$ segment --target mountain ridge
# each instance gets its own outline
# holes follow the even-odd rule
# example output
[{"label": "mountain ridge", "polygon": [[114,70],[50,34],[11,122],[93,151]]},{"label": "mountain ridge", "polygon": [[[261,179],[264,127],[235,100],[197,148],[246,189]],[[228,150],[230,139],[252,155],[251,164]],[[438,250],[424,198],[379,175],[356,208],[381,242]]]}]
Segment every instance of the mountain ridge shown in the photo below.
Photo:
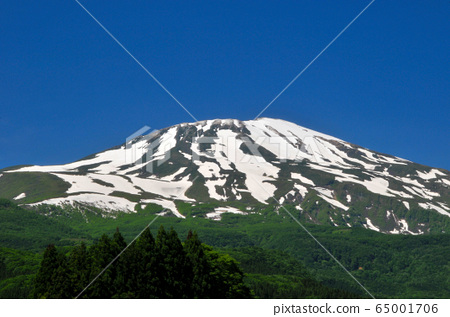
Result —
[{"label": "mountain ridge", "polygon": [[[261,118],[257,120],[216,119],[189,123],[182,123],[137,137],[128,142],[68,164],[44,166],[24,166],[0,171],[0,195],[31,207],[44,204],[76,207],[80,209],[93,207],[103,209],[106,215],[114,211],[131,212],[153,205],[158,205],[169,210],[164,213],[183,218],[202,206],[209,205],[207,209],[193,214],[219,221],[224,212],[243,214],[258,213],[267,206],[273,206],[278,213],[278,202],[288,207],[302,220],[337,226],[360,226],[385,233],[420,234],[450,230],[450,172],[443,169],[427,167],[398,157],[373,151],[328,135],[279,119]],[[54,192],[53,197],[44,199],[30,193],[29,187],[17,185],[13,190],[4,190],[10,182],[21,183],[17,179],[33,178],[35,184],[45,177],[45,184],[55,182],[54,177],[64,182],[64,190]],[[189,205],[182,212],[181,203]]]}]

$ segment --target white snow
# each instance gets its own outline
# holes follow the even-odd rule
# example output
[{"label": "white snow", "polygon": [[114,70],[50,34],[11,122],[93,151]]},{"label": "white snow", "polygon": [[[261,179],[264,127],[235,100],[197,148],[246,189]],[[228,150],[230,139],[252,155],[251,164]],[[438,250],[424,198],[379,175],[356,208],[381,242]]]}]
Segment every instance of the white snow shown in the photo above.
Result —
[{"label": "white snow", "polygon": [[320,197],[332,205],[346,211],[350,208],[349,207],[334,199],[333,196],[333,191],[332,191],[328,189],[319,187],[318,187],[313,188],[317,191],[318,191],[318,196]]},{"label": "white snow", "polygon": [[[388,218],[389,220],[389,218],[394,216],[393,211],[391,210],[387,210],[386,213],[386,218]],[[395,217],[394,218],[395,220]]]},{"label": "white snow", "polygon": [[333,191],[326,188],[317,187],[313,188],[320,193],[326,196],[326,197],[333,198],[334,193],[333,192]]},{"label": "white snow", "polygon": [[[230,130],[220,130],[217,135],[221,138],[229,138],[230,136],[235,139],[234,142],[227,142],[228,149],[226,153],[229,155],[228,159],[236,165],[236,169],[246,175],[245,184],[253,197],[259,201],[265,203],[266,200],[272,197],[276,189],[275,185],[265,182],[269,180],[272,180],[278,176],[279,168],[264,160],[264,158],[246,154],[239,148],[244,141],[237,139],[237,134]],[[230,158],[231,155],[235,157]]]},{"label": "white snow", "polygon": [[207,161],[202,163],[197,164],[198,166],[198,171],[206,178],[210,178],[216,175],[219,176],[220,174],[220,168],[216,163]]},{"label": "white snow", "polygon": [[[309,163],[308,166],[309,167],[313,169],[329,173],[334,175],[339,176],[345,179],[357,179],[357,176],[356,176],[352,174],[344,173],[342,169],[339,169],[325,166],[313,163]],[[351,180],[347,180],[345,181],[349,181]]]},{"label": "white snow", "polygon": [[[321,142],[321,138],[339,141],[339,139],[308,129],[299,126],[289,122],[281,120],[265,118],[262,118],[257,120],[247,121],[245,123],[246,128],[250,131],[250,135],[255,142],[275,154],[281,160],[292,159],[301,160],[305,158],[312,160],[319,160],[324,163],[323,157],[334,156]],[[299,146],[299,140],[303,146],[303,151]]]},{"label": "white snow", "polygon": [[417,175],[421,178],[427,180],[433,179],[438,177],[436,176],[438,175],[444,176],[447,174],[445,174],[440,171],[436,169],[433,169],[429,171],[431,172],[425,172],[417,171]]},{"label": "white snow", "polygon": [[192,160],[192,155],[182,152],[181,153],[182,155],[189,160]]},{"label": "white snow", "polygon": [[419,206],[425,209],[431,209],[435,210],[441,214],[450,217],[450,213],[443,208],[440,207],[433,204],[429,202],[425,203],[419,203]]},{"label": "white snow", "polygon": [[291,178],[297,179],[301,181],[302,183],[310,185],[315,186],[315,183],[311,180],[307,178],[302,176],[301,174],[297,173],[291,173]]},{"label": "white snow", "polygon": [[[422,183],[435,179],[443,184],[450,185],[447,175],[437,169],[426,172],[417,171],[420,180],[410,178],[415,176],[399,177],[390,175],[387,167],[383,172],[375,171],[375,167],[381,163],[406,164],[404,159],[376,154],[366,149],[357,147],[331,136],[314,131],[283,120],[264,118],[243,122],[235,120],[207,120],[193,124],[187,123],[169,128],[159,136],[157,149],[151,161],[160,160],[176,145],[176,135],[179,127],[196,125],[199,130],[207,131],[214,124],[232,125],[249,130],[251,139],[257,144],[272,152],[281,161],[288,159],[299,160],[308,159],[307,167],[334,175],[336,181],[356,183],[363,186],[373,193],[391,197],[397,197],[409,210],[409,203],[401,200],[418,197],[430,200],[439,197],[439,193],[428,190]],[[193,201],[185,196],[186,191],[192,184],[188,175],[181,180],[173,181],[187,169],[184,165],[177,172],[159,179],[155,174],[144,179],[130,172],[136,172],[147,164],[138,161],[148,149],[148,138],[143,138],[136,141],[128,151],[124,146],[99,153],[89,159],[62,165],[44,166],[30,166],[7,172],[23,172],[28,171],[49,172],[71,184],[67,194],[79,194],[54,200],[57,204],[63,201],[74,202],[86,197],[88,203],[95,203],[94,198],[99,198],[98,204],[113,209],[134,210],[134,204],[123,198],[108,196],[115,190],[140,196],[142,191],[155,194],[161,197],[158,201],[175,213],[178,212],[171,199]],[[223,126],[216,130],[217,138],[212,145],[212,150],[200,153],[198,145],[194,142],[191,147],[193,154],[180,153],[186,158],[194,161],[205,180],[205,185],[211,198],[226,201],[227,197],[216,192],[216,186],[223,187],[227,179],[220,171],[236,169],[245,175],[245,185],[247,190],[236,190],[236,183],[231,186],[231,191],[240,199],[239,192],[248,192],[257,200],[265,203],[274,193],[277,187],[269,182],[278,179],[279,167],[267,161],[263,157],[245,154],[240,148],[243,142],[240,138],[241,134]],[[298,191],[303,197],[308,193],[308,186],[316,186],[314,182],[299,173],[291,173],[291,178],[295,180],[293,195]],[[334,193],[324,188],[316,188],[320,197],[335,207],[345,210],[349,208],[334,198]],[[358,176],[343,172],[349,169],[353,169],[360,164],[369,172],[370,180],[362,180]],[[422,203],[422,205],[446,215],[450,216],[448,207],[437,202]],[[358,159],[348,156],[341,146],[362,152],[364,159]],[[405,191],[397,191],[389,188],[389,182],[394,179],[404,184]],[[85,165],[98,165],[86,175],[69,174],[77,171]],[[215,160],[215,162],[202,162],[197,159],[202,156]],[[100,180],[113,185],[113,187],[98,184],[93,180]],[[348,194],[345,200],[350,204],[353,198]],[[119,168],[133,164],[125,169]]]},{"label": "white snow", "polygon": [[402,202],[408,210],[410,210],[410,206],[409,202],[405,201],[402,201]]},{"label": "white snow", "polygon": [[71,187],[67,191],[68,194],[82,192],[89,192],[105,194],[109,194],[113,192],[114,188],[104,186],[93,182],[89,177],[81,175],[75,175],[63,174],[51,173],[58,177],[71,184]]},{"label": "white snow", "polygon": [[153,155],[153,161],[156,160],[163,160],[167,152],[169,152],[172,148],[176,146],[176,135],[178,130],[178,126],[173,126],[175,127],[171,127],[166,133],[165,132],[159,140],[159,145],[156,152]]},{"label": "white snow", "polygon": [[405,219],[401,219],[400,218],[399,223],[402,227],[403,228],[399,231],[402,233],[408,233],[412,235],[417,235],[420,233],[415,233],[409,230],[409,228],[408,224]]},{"label": "white snow", "polygon": [[407,165],[408,160],[406,160],[401,158],[395,157],[397,158],[392,158],[385,156],[379,156],[381,157],[381,161],[383,161],[387,163],[395,164],[400,165]]},{"label": "white snow", "polygon": [[334,158],[334,162],[339,162],[341,166],[351,166],[341,158],[345,158],[345,160],[361,165],[367,170],[374,170],[376,166],[377,165],[369,164],[363,161],[349,156],[344,152],[340,150],[333,144],[329,142],[327,142],[327,148],[331,150],[334,154],[336,154]]},{"label": "white snow", "polygon": [[208,189],[209,196],[213,199],[225,201],[227,198],[227,196],[218,194],[216,190],[215,186],[223,187],[224,186],[226,182],[226,178],[224,177],[223,177],[216,180],[213,180],[209,179],[205,180],[205,185]]},{"label": "white snow", "polygon": [[13,198],[13,200],[17,200],[22,199],[26,197],[26,193],[22,193]]},{"label": "white snow", "polygon": [[369,218],[365,218],[367,224],[366,225],[362,225],[366,228],[379,232],[382,231],[379,228],[374,225],[373,224]]},{"label": "white snow", "polygon": [[438,202],[438,203],[442,208],[446,210],[450,210],[449,206],[446,204],[442,202]]},{"label": "white snow", "polygon": [[429,200],[429,199],[433,199],[433,197],[439,197],[440,195],[439,193],[435,193],[425,188],[411,187],[410,187],[403,185],[404,188],[411,193],[416,196]]},{"label": "white snow", "polygon": [[43,204],[56,205],[60,205],[69,204],[73,206],[75,202],[91,205],[95,207],[100,208],[106,211],[114,210],[118,210],[127,212],[134,211],[135,203],[131,202],[124,198],[120,197],[111,196],[107,196],[99,194],[80,194],[66,197],[49,199],[38,203],[30,204],[32,206]]},{"label": "white snow", "polygon": [[263,128],[266,127],[265,130],[269,127],[276,130],[277,134],[282,134],[286,136],[292,135],[301,138],[310,135],[318,136],[323,138],[332,140],[341,141],[341,140],[332,136],[328,135],[309,129],[300,126],[294,123],[279,119],[265,118],[258,118],[260,119],[247,121],[245,122],[248,129],[249,125]]},{"label": "white snow", "polygon": [[335,177],[336,181],[345,182],[351,182],[363,185],[364,186],[370,191],[374,193],[386,196],[393,197],[394,197],[394,195],[388,192],[388,190],[389,182],[386,180],[382,178],[375,177],[370,180],[367,180],[361,181],[357,179],[345,177]]},{"label": "white snow", "polygon": [[379,161],[374,155],[374,153],[364,148],[358,148],[358,152],[359,151],[365,154],[366,158],[371,161],[376,162],[378,163]]},{"label": "white snow", "polygon": [[300,195],[304,198],[308,192],[308,189],[305,187],[299,184],[294,184],[294,188],[295,188],[299,191]]},{"label": "white snow", "polygon": [[185,196],[185,193],[190,186],[192,186],[192,182],[188,180],[189,176],[188,176],[178,181],[173,181],[169,182],[156,179],[142,178],[134,176],[129,176],[133,183],[147,192],[153,193],[163,197],[170,198],[175,198],[188,201],[192,201],[193,200]]},{"label": "white snow", "polygon": [[214,209],[214,212],[211,212],[206,214],[206,218],[218,221],[221,220],[222,214],[225,213],[231,213],[245,215],[248,213],[243,212],[240,210],[236,208],[227,206],[228,207],[218,207]]},{"label": "white snow", "polygon": [[160,178],[161,180],[168,181],[173,181],[175,179],[187,169],[187,167],[180,167],[174,174],[165,176]]},{"label": "white snow", "polygon": [[20,169],[7,172],[74,172],[78,171],[78,168],[83,166],[102,163],[103,164],[95,169],[95,172],[107,174],[117,170],[119,166],[127,164],[126,159],[125,153],[125,149],[122,145],[122,147],[118,149],[110,150],[97,154],[94,158],[79,161],[63,165],[59,165],[39,166],[38,165],[20,168]]},{"label": "white snow", "polygon": [[333,218],[330,216],[329,218],[333,225],[334,226],[338,227],[337,226],[339,225],[335,223]]},{"label": "white snow", "polygon": [[417,187],[425,188],[424,187],[426,186],[420,183],[416,180],[413,180],[409,178],[405,177],[400,177],[402,178],[399,178],[402,182],[407,183],[408,183]]},{"label": "white snow", "polygon": [[[58,177],[71,184],[71,186],[67,192],[68,193],[89,192],[105,194],[106,195],[111,193],[114,191],[120,191],[129,193],[134,194],[139,194],[142,192],[136,188],[136,187],[121,176],[115,175],[91,174],[89,176],[81,175],[74,175],[58,173],[51,173]],[[108,183],[114,186],[113,187],[101,185],[94,182],[94,179],[100,180]]]},{"label": "white snow", "polygon": [[170,200],[160,199],[145,199],[140,201],[147,204],[150,203],[151,203],[159,205],[166,209],[167,209],[173,212],[173,214],[179,218],[185,218],[185,216],[180,213],[176,207],[175,203],[174,202]]},{"label": "white snow", "polygon": [[227,212],[237,214],[245,215],[246,213],[238,209],[233,207],[228,207],[229,206],[225,207],[219,207],[215,208],[215,211],[218,212]]}]

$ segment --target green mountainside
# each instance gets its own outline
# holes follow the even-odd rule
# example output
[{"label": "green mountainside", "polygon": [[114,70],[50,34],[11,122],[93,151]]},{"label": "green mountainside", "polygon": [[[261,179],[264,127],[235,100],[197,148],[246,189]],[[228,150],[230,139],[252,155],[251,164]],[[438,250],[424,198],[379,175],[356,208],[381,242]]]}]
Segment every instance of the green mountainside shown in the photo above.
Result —
[{"label": "green mountainside", "polygon": [[[158,217],[151,228],[154,233],[161,224],[168,228],[173,227],[183,240],[190,230],[195,230],[203,242],[214,247],[221,253],[228,254],[237,260],[246,275],[244,281],[257,297],[265,298],[330,297],[364,297],[368,296],[316,242],[294,222],[280,210],[281,217],[272,211],[262,215],[258,214],[246,215],[224,214],[222,221],[213,221],[201,218]],[[346,228],[306,224],[307,229],[377,298],[449,298],[449,274],[450,234],[412,236],[408,235],[387,235],[360,228]],[[5,263],[1,270],[0,297],[30,297],[33,279],[38,270],[46,244],[54,244],[64,253],[68,253],[83,242],[89,246],[95,244],[104,233],[112,234],[118,227],[126,241],[131,241],[162,210],[145,210],[132,214],[119,213],[115,217],[106,218],[100,213],[89,211],[82,216],[69,210],[60,209],[49,218],[33,210],[26,210],[2,199],[0,206],[0,227],[1,237],[0,262]]]}]

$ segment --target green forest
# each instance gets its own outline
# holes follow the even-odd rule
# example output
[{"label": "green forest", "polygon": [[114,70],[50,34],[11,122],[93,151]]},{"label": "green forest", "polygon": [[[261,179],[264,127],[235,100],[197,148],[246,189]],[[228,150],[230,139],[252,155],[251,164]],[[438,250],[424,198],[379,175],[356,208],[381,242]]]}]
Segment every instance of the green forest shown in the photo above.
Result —
[{"label": "green forest", "polygon": [[[154,206],[133,214],[116,214],[108,218],[93,210],[82,213],[65,208],[55,207],[50,211],[24,209],[7,200],[0,200],[0,298],[74,298],[154,219],[154,224],[132,243],[104,273],[81,294],[80,298],[368,298],[368,296],[308,234],[287,216],[277,216],[268,206],[266,214],[244,216],[225,213],[221,222],[198,218],[154,217],[161,210]],[[403,235],[386,235],[360,228],[335,227],[306,224],[304,226],[377,298],[448,298],[450,294],[450,235],[446,233],[419,236]]]},{"label": "green forest", "polygon": [[74,248],[66,255],[62,253],[53,245],[49,245],[46,250],[34,283],[33,298],[198,298],[252,298],[250,290],[243,281],[244,275],[237,262],[228,255],[215,252],[212,248],[201,244],[196,233],[189,232],[185,242],[181,243],[176,232],[172,229],[168,232],[161,226],[155,239],[149,229],[144,230],[137,240],[122,252],[128,246],[118,229],[111,238],[105,234],[88,249],[84,243]]}]

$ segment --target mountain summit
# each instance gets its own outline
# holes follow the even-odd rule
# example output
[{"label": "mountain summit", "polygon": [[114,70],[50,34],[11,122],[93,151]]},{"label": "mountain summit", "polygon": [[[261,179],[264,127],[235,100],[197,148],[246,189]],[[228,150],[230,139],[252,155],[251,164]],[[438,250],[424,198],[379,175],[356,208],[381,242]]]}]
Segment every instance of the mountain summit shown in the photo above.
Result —
[{"label": "mountain summit", "polygon": [[256,120],[242,121],[231,119],[183,123],[132,139],[122,145],[65,165],[14,167],[0,171],[0,197],[8,198],[30,207],[53,205],[72,208],[79,211],[89,208],[113,215],[118,211],[131,212],[152,206],[166,208],[163,212],[166,216],[187,217],[202,217],[218,220],[227,212],[242,214],[259,213],[268,208],[284,217],[278,205],[283,205],[305,221],[336,226],[360,226],[385,233],[420,234],[450,230],[450,172],[417,164],[394,156],[378,153],[327,135],[279,119],[261,118]]}]

